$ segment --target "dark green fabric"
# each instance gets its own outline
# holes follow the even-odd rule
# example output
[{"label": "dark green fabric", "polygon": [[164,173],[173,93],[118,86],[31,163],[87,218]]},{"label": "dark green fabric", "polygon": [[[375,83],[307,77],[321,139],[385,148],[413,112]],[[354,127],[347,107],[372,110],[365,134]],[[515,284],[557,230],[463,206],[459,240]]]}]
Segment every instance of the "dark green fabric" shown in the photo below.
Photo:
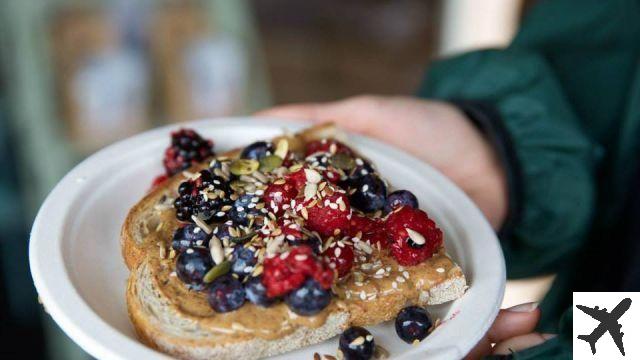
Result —
[{"label": "dark green fabric", "polygon": [[434,63],[430,68],[421,91],[421,96],[443,99],[465,99],[489,102],[498,110],[514,146],[523,176],[522,212],[510,237],[501,239],[509,276],[513,278],[552,273],[558,274],[553,286],[542,304],[543,318],[539,329],[546,331],[562,331],[561,337],[515,355],[518,359],[571,358],[571,294],[575,287],[581,252],[617,226],[632,173],[638,163],[640,135],[640,0],[584,0],[579,2],[567,0],[540,0],[528,13],[514,41],[507,49],[478,51]]}]

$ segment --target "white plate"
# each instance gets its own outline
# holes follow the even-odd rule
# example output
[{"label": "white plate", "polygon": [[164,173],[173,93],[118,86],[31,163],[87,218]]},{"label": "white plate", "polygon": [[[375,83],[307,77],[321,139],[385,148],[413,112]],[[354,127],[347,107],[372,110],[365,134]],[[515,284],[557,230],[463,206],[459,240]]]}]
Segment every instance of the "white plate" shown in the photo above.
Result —
[{"label": "white plate", "polygon": [[[105,359],[160,359],[166,356],[144,345],[137,340],[127,315],[124,292],[128,273],[120,253],[119,235],[121,226],[129,208],[140,199],[148,188],[153,177],[162,172],[161,159],[174,126],[153,130],[107,147],[85,160],[66,175],[48,196],[35,219],[30,239],[30,266],[37,290],[48,312],[66,333],[92,356]],[[409,189],[416,194],[422,207],[434,218],[445,233],[445,243],[450,254],[461,266],[471,286],[464,297],[448,304],[433,307],[429,310],[445,322],[418,346],[407,345],[398,338],[391,323],[370,327],[376,342],[389,350],[393,358],[412,359],[417,358],[447,359],[462,358],[486,331],[494,319],[501,303],[505,284],[505,271],[502,253],[494,233],[480,212],[464,194],[442,175],[424,163],[396,149],[366,137],[353,135],[349,142],[375,163],[383,175],[397,188]],[[218,151],[245,145],[254,140],[270,138],[281,132],[284,125],[295,131],[299,126],[281,122],[237,118],[202,121],[183,125],[195,128],[204,135],[214,139]],[[313,353],[335,354],[338,340],[334,338],[324,343],[282,355],[282,359],[311,358]]]}]

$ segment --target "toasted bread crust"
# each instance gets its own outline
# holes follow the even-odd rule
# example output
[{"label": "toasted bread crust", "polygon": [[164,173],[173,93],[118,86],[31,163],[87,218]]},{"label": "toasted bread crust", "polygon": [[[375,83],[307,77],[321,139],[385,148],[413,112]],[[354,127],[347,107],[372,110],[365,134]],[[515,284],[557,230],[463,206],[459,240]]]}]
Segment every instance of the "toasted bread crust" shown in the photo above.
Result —
[{"label": "toasted bread crust", "polygon": [[[376,300],[372,306],[389,309],[386,314],[368,314],[365,307],[351,307],[348,312],[339,306],[329,313],[324,324],[319,327],[300,326],[290,333],[275,339],[254,338],[232,343],[216,343],[196,322],[184,320],[170,305],[171,299],[166,298],[164,293],[155,288],[158,279],[147,259],[157,253],[157,245],[145,243],[145,232],[148,226],[147,222],[154,207],[164,195],[169,196],[184,178],[183,174],[177,174],[143,197],[130,211],[123,225],[121,236],[122,254],[127,266],[131,271],[126,294],[129,316],[139,337],[145,344],[177,357],[187,359],[252,359],[274,355],[326,340],[338,334],[354,320],[357,325],[373,324],[392,319],[395,313],[409,302],[418,305],[433,305],[453,300],[463,295],[466,288],[466,280],[460,268],[455,265],[445,279],[414,299],[409,299],[397,294]],[[303,147],[305,143],[317,139],[336,136],[337,132],[334,124],[321,124],[302,131],[290,139],[290,148]],[[232,157],[237,156],[240,150],[234,150],[221,155]],[[189,170],[194,172],[206,166],[207,162],[196,166]]]}]

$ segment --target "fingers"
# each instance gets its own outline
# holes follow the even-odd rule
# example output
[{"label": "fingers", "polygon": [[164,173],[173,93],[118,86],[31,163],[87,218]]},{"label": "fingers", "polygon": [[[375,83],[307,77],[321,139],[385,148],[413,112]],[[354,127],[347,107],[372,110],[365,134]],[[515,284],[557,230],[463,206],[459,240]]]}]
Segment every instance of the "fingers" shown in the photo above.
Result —
[{"label": "fingers", "polygon": [[506,339],[521,335],[527,334],[533,332],[540,318],[540,311],[537,307],[537,303],[528,303],[515,306],[508,309],[501,310],[493,325],[487,334],[488,339],[493,343],[498,343]]},{"label": "fingers", "polygon": [[513,352],[521,351],[531,347],[539,345],[548,340],[555,337],[555,334],[550,334],[530,333],[528,334],[522,335],[511,338],[497,344],[496,345],[493,350],[493,354],[498,355],[507,355]]},{"label": "fingers", "polygon": [[493,352],[492,343],[498,343],[506,339],[526,334],[533,332],[540,317],[540,312],[537,307],[537,303],[527,303],[515,306],[508,309],[504,309],[500,311],[494,323],[487,333],[467,356],[466,359],[478,359]]}]

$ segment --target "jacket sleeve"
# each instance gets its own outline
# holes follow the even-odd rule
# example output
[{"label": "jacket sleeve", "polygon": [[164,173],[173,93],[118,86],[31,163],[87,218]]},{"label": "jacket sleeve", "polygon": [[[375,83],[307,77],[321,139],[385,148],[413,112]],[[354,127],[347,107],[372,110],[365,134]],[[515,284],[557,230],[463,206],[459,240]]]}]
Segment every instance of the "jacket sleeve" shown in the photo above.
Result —
[{"label": "jacket sleeve", "polygon": [[492,127],[501,129],[491,140],[498,143],[511,161],[504,162],[509,188],[510,231],[501,232],[501,241],[510,277],[524,277],[555,271],[583,242],[594,212],[594,181],[595,152],[594,147],[581,130],[575,115],[565,99],[551,70],[542,57],[531,51],[514,49],[474,52],[436,63],[431,66],[421,90],[421,96],[439,99],[482,103],[495,110]]}]

